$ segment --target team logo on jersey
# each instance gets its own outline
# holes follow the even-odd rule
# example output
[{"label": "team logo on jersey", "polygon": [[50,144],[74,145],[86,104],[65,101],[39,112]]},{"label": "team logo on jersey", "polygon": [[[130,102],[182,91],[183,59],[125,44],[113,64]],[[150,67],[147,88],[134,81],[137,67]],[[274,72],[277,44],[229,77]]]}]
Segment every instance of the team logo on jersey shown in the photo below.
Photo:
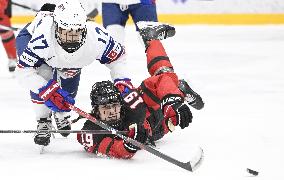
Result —
[{"label": "team logo on jersey", "polygon": [[106,56],[110,59],[112,60],[110,61],[114,61],[117,57],[118,53],[114,50],[111,50],[109,54]]},{"label": "team logo on jersey", "polygon": [[121,44],[117,44],[116,47],[111,50],[107,55],[107,58],[111,61],[107,62],[110,63],[116,60],[121,56],[123,49],[120,45]]}]

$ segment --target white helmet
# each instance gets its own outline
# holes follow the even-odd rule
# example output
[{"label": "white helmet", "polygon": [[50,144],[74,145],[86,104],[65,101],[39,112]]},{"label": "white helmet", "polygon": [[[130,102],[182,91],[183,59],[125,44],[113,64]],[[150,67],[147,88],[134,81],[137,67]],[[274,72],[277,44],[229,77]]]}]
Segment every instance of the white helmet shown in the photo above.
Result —
[{"label": "white helmet", "polygon": [[54,12],[55,32],[55,36],[57,40],[57,41],[62,48],[69,53],[72,53],[79,49],[84,43],[86,38],[87,31],[86,24],[87,18],[86,13],[80,2],[77,0],[61,0],[56,6]]}]

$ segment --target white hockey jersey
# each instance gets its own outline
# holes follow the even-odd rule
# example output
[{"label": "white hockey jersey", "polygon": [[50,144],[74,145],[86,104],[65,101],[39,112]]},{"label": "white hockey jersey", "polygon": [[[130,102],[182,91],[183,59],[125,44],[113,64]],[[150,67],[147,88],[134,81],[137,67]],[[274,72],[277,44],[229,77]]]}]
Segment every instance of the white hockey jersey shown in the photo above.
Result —
[{"label": "white hockey jersey", "polygon": [[43,65],[43,64],[56,69],[80,69],[96,60],[100,61],[101,64],[105,64],[111,71],[112,78],[126,78],[125,67],[126,64],[124,59],[125,49],[121,44],[115,41],[103,27],[93,22],[87,22],[87,36],[85,42],[78,50],[73,53],[66,52],[57,42],[55,35],[55,26],[53,22],[53,15],[49,12],[40,12],[33,21],[26,29],[32,37],[21,55],[19,56],[18,67],[16,71],[16,77],[23,86],[36,93],[38,93],[38,89],[46,84],[48,80],[47,80],[37,73],[37,68]]}]

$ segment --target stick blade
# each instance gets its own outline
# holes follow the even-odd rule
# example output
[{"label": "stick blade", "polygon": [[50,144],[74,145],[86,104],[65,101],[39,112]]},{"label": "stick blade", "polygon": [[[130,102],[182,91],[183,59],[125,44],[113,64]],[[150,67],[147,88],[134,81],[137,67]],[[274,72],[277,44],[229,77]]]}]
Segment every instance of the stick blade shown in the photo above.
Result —
[{"label": "stick blade", "polygon": [[192,155],[191,160],[185,163],[181,163],[183,164],[179,167],[181,167],[187,170],[192,172],[196,170],[201,164],[203,160],[204,154],[203,149],[201,147],[197,147],[196,152],[195,150],[193,157]]},{"label": "stick blade", "polygon": [[186,164],[191,167],[191,171],[194,171],[202,164],[204,156],[204,152],[202,148],[200,147],[199,146],[195,154],[189,162],[187,163]]}]

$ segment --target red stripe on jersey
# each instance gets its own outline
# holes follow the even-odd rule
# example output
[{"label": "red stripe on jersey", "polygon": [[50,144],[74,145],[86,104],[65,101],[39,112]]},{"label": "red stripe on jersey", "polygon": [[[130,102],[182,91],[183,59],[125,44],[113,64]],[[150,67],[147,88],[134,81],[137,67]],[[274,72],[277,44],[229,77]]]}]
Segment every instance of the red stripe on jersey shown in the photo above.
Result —
[{"label": "red stripe on jersey", "polygon": [[17,62],[17,67],[20,68],[24,68],[24,66],[18,63]]},{"label": "red stripe on jersey", "polygon": [[106,151],[109,145],[112,141],[112,138],[108,137],[105,138],[101,141],[99,145],[98,152],[99,153],[106,155],[107,152]]}]

